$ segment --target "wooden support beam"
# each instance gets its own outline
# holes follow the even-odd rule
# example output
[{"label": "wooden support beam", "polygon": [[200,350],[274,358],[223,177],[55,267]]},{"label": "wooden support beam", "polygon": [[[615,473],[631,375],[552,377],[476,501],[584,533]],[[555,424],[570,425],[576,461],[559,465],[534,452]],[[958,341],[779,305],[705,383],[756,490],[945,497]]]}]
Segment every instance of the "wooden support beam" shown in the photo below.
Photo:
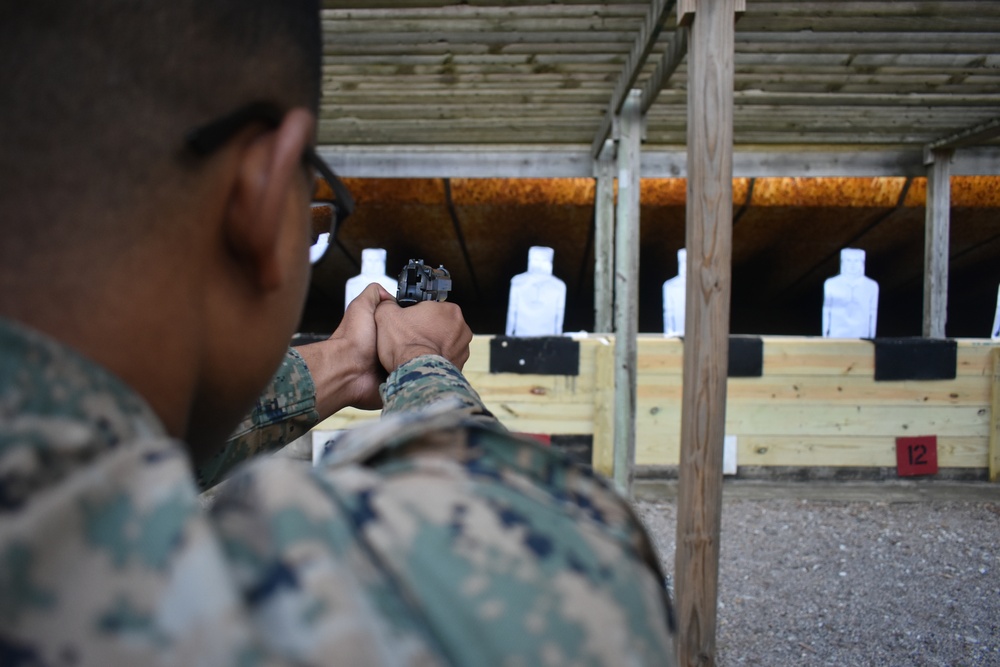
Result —
[{"label": "wooden support beam", "polygon": [[991,482],[1000,482],[1000,349],[993,349],[992,354],[992,388],[990,422],[989,449],[989,478]]},{"label": "wooden support beam", "polygon": [[729,316],[731,288],[734,60],[735,16],[742,0],[698,0],[689,33],[687,127],[688,170],[686,220],[687,282],[675,575],[679,621],[678,664],[682,666],[714,666],[722,497],[722,472],[727,382]]},{"label": "wooden support beam", "polygon": [[615,350],[613,342],[603,337],[598,345],[594,355],[595,371],[594,386],[593,445],[592,464],[599,473],[609,478],[613,476],[614,466],[614,403],[615,395],[614,384]]},{"label": "wooden support beam", "polygon": [[614,155],[614,141],[608,140],[594,166],[596,182],[595,194],[594,237],[595,266],[594,283],[595,294],[594,298],[595,318],[593,331],[597,333],[612,333],[612,324],[614,285],[614,232],[615,210],[614,185],[615,174]]},{"label": "wooden support beam", "polygon": [[637,354],[639,271],[640,162],[641,146],[641,91],[635,89],[627,97],[619,119],[620,134],[617,154],[618,176],[618,197],[616,211],[615,254],[615,349],[614,482],[621,493],[631,498],[635,452],[637,378]]},{"label": "wooden support beam", "polygon": [[930,164],[934,159],[933,155],[937,151],[943,149],[951,149],[968,146],[987,141],[1000,135],[1000,117],[998,117],[930,143],[925,148],[925,164]]},{"label": "wooden support beam", "polygon": [[927,182],[925,224],[924,292],[922,333],[925,338],[944,338],[947,318],[947,298],[949,263],[950,199],[950,165],[953,149],[936,149],[932,152],[933,160],[928,169]]},{"label": "wooden support beam", "polygon": [[[705,0],[680,0],[677,10],[678,20],[678,25],[685,26],[689,26],[693,20],[696,10]],[[734,14],[736,19],[746,11],[746,0],[734,0]],[[783,6],[782,11],[785,11]]]},{"label": "wooden support beam", "polygon": [[[594,164],[587,148],[570,148],[559,146],[519,147],[507,148],[481,144],[447,146],[390,145],[364,146],[321,146],[317,152],[341,177],[358,178],[585,178],[594,176]],[[734,177],[843,176],[847,177],[900,176],[925,176],[926,170],[920,150],[857,150],[803,151],[789,149],[764,152],[742,152],[734,154]],[[957,149],[951,166],[953,175],[1000,175],[1000,148]],[[643,150],[642,178],[683,178],[687,176],[687,156],[685,151]]]},{"label": "wooden support beam", "polygon": [[667,48],[663,53],[657,64],[653,74],[643,86],[641,112],[644,116],[652,106],[663,87],[676,70],[683,60],[687,52],[688,44],[687,27],[679,26],[674,33]]},{"label": "wooden support beam", "polygon": [[652,50],[668,16],[676,4],[676,0],[651,0],[646,15],[619,76],[606,112],[591,147],[592,156],[596,158],[611,132],[614,118],[623,108],[626,98],[636,81]]}]

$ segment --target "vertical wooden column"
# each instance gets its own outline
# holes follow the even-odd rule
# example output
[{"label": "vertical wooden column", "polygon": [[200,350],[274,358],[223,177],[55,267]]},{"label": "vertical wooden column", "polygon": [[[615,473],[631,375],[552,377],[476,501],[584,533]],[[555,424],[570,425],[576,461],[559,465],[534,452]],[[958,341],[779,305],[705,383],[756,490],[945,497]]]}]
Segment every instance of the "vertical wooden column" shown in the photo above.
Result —
[{"label": "vertical wooden column", "polygon": [[991,399],[990,426],[988,457],[988,473],[990,482],[1000,482],[1000,349],[993,349],[992,354],[992,376]]},{"label": "vertical wooden column", "polygon": [[936,149],[928,156],[931,161],[928,167],[925,224],[924,292],[922,335],[931,338],[944,338],[947,315],[947,300],[949,260],[950,204],[950,165],[953,149]]},{"label": "vertical wooden column", "polygon": [[681,666],[714,666],[722,493],[722,471],[727,380],[729,316],[731,283],[734,37],[738,0],[686,0],[685,5],[695,13],[680,16],[690,24],[688,57],[687,160],[688,174],[686,216],[687,284],[675,577],[679,621],[678,662]]},{"label": "vertical wooden column", "polygon": [[618,491],[631,497],[635,461],[638,303],[641,127],[641,91],[632,89],[626,99],[619,118],[619,141],[617,153],[618,177],[618,199],[616,208],[614,321],[615,325],[615,368],[614,459],[613,478]]},{"label": "vertical wooden column", "polygon": [[614,475],[614,413],[615,389],[614,385],[615,349],[607,340],[602,338],[598,343],[595,352],[595,360],[593,431],[593,447],[592,464],[599,473],[610,478]]},{"label": "vertical wooden column", "polygon": [[596,182],[595,203],[595,231],[594,235],[595,267],[594,285],[595,293],[594,305],[595,312],[594,333],[612,333],[613,294],[614,290],[614,268],[613,264],[615,208],[614,193],[614,142],[608,139],[594,165]]}]

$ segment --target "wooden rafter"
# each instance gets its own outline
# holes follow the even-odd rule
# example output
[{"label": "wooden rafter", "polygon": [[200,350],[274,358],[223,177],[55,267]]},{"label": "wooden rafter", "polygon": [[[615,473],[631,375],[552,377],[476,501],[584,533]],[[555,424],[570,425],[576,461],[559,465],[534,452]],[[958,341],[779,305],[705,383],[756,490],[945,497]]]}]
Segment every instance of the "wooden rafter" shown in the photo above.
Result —
[{"label": "wooden rafter", "polygon": [[642,101],[640,107],[643,116],[649,111],[663,87],[680,65],[687,52],[687,27],[678,27],[671,37],[669,44],[657,64],[653,74],[644,84],[642,90]]},{"label": "wooden rafter", "polygon": [[605,114],[597,133],[591,145],[591,153],[594,158],[598,156],[606,140],[610,134],[614,118],[620,111],[630,90],[635,83],[653,48],[667,18],[676,4],[676,0],[652,0],[645,17],[617,81]]},{"label": "wooden rafter", "polygon": [[987,121],[929,143],[925,148],[924,155],[926,164],[933,162],[934,153],[943,149],[951,149],[979,144],[1000,136],[1000,117]]}]

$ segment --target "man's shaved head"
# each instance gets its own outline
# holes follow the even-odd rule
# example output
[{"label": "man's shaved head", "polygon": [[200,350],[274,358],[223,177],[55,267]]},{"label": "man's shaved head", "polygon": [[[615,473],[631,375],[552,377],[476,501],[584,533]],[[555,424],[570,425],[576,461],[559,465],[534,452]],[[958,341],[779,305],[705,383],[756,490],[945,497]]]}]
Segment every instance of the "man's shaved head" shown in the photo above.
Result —
[{"label": "man's shaved head", "polygon": [[0,247],[0,263],[12,261],[49,243],[80,242],[100,229],[90,229],[131,210],[144,198],[163,203],[183,190],[184,179],[196,177],[196,171],[183,161],[184,131],[253,101],[267,101],[283,108],[301,106],[315,110],[318,104],[321,43],[317,0],[31,0],[0,5],[0,85],[5,99],[0,108],[0,230],[4,237]]},{"label": "man's shaved head", "polygon": [[[313,138],[320,80],[321,41],[318,0],[29,0],[0,3],[0,178],[0,315],[52,336],[112,372],[146,399],[173,436],[186,438],[189,444],[219,444],[275,370],[299,319],[308,281],[309,195],[313,183],[301,159]],[[256,102],[268,105],[278,118],[246,123],[207,152],[192,150],[187,135]]]}]

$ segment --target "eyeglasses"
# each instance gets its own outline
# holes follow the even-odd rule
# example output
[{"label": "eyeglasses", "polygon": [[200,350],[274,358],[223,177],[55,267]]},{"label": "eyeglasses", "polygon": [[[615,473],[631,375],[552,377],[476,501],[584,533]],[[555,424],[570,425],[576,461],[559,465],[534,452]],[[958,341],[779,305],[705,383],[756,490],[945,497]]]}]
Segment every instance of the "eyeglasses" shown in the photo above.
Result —
[{"label": "eyeglasses", "polygon": [[[355,205],[353,198],[347,188],[323,159],[319,157],[311,145],[303,153],[303,163],[309,168],[314,177],[313,206],[313,244],[321,231],[329,231],[331,240],[335,238],[337,225],[348,217],[354,211]],[[278,106],[266,102],[253,102],[233,112],[187,132],[185,139],[187,147],[198,157],[206,157],[220,148],[248,123],[260,122],[272,128],[280,125],[285,114]],[[327,217],[331,218],[329,223],[324,222]]]}]

